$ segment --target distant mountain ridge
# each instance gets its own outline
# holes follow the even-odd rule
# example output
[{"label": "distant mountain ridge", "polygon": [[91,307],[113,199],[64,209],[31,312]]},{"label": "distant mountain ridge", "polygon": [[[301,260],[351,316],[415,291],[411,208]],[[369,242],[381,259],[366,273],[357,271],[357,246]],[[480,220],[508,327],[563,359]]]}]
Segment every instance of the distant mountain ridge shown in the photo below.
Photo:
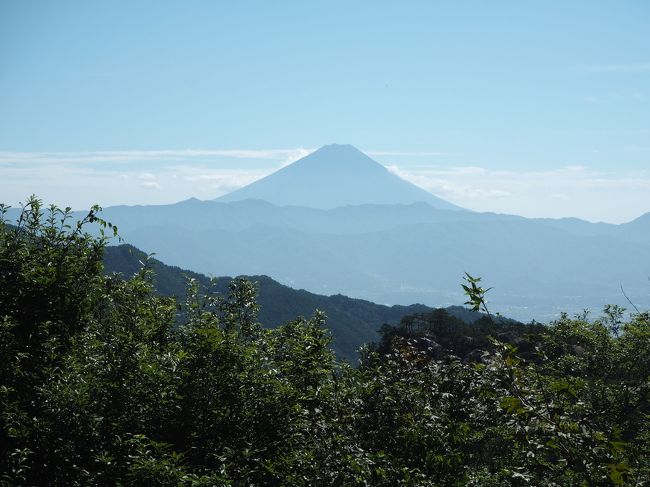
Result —
[{"label": "distant mountain ridge", "polygon": [[458,207],[399,177],[351,145],[332,144],[323,147],[303,158],[255,182],[216,199],[216,201],[227,202],[255,199],[263,200],[281,206],[291,205],[323,209],[328,209],[350,205],[377,204],[406,204],[424,202],[437,209],[462,210]]}]

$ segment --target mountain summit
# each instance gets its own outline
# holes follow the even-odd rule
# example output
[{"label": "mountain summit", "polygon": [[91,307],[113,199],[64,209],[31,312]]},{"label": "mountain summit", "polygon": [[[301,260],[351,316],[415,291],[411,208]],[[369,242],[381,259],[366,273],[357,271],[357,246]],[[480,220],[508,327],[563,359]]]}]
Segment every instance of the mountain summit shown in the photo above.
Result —
[{"label": "mountain summit", "polygon": [[350,205],[373,204],[409,204],[419,202],[425,202],[438,209],[457,210],[462,209],[399,177],[351,145],[332,144],[323,147],[303,158],[261,179],[221,197],[217,201],[228,202],[249,199],[260,199],[280,206],[291,205],[325,209]]}]

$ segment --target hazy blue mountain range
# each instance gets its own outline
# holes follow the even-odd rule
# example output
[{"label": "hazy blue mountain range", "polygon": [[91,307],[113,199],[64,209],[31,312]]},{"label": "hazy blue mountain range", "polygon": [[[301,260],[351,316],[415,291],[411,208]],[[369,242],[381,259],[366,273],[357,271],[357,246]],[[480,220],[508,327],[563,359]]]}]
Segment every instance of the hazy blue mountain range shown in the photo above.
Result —
[{"label": "hazy blue mountain range", "polygon": [[433,306],[459,305],[464,301],[459,284],[465,270],[484,277],[486,283],[495,288],[491,293],[494,309],[521,320],[549,320],[561,311],[578,312],[585,308],[597,309],[610,302],[628,305],[620,290],[621,284],[637,306],[648,306],[650,259],[647,218],[624,225],[592,225],[585,222],[530,220],[512,216],[436,210],[424,205],[347,207],[328,211],[288,207],[277,207],[258,201],[231,203],[188,201],[176,205],[132,208],[108,209],[105,216],[120,225],[120,231],[127,241],[157,255],[169,263],[216,275],[270,275],[284,284],[324,294],[340,293],[385,304],[409,304],[418,302]]},{"label": "hazy blue mountain range", "polygon": [[461,209],[456,206],[437,197],[413,184],[398,177],[351,145],[341,145],[334,144],[326,146],[270,175],[217,199],[223,202],[239,201],[249,199],[260,199],[278,205],[292,205],[326,209],[349,205],[358,205],[370,203],[397,204],[405,204],[417,202],[425,202],[436,208],[445,209]]},{"label": "hazy blue mountain range", "polygon": [[[286,198],[286,207],[257,199],[227,202],[190,200],[159,206],[118,206],[105,209],[103,217],[117,224],[125,241],[157,256],[167,263],[214,275],[267,275],[288,286],[326,295],[339,293],[383,304],[421,304],[442,307],[464,303],[460,283],[465,271],[483,277],[486,285],[494,287],[489,296],[494,310],[523,321],[531,320],[548,321],[563,311],[580,313],[585,307],[596,311],[608,302],[629,306],[621,291],[621,285],[636,306],[650,308],[650,213],[623,225],[585,222],[577,219],[528,219],[516,216],[436,208],[432,204],[441,200],[419,189],[434,200],[409,203],[386,203],[387,195],[380,194],[366,204],[346,205],[346,191],[339,193],[337,184],[325,185],[327,160],[336,168],[337,180],[345,180],[346,169],[362,194],[368,194],[374,172],[383,170],[392,182],[395,177],[349,146],[328,146],[266,178],[276,197]],[[303,195],[294,185],[298,179],[316,193],[321,186],[335,209],[298,206]],[[254,183],[245,190],[261,197]],[[345,165],[336,159],[343,152]],[[296,166],[300,179],[291,171]]]}]

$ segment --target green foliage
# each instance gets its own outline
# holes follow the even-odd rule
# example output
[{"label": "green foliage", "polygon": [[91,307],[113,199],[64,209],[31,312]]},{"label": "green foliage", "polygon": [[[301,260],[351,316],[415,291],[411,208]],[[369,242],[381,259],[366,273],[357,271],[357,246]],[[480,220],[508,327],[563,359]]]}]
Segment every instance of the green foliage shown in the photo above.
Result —
[{"label": "green foliage", "polygon": [[383,354],[389,353],[400,341],[408,340],[411,346],[426,352],[429,357],[439,359],[448,356],[454,356],[466,361],[479,362],[487,351],[495,351],[494,343],[491,337],[518,347],[519,354],[527,358],[535,356],[535,344],[548,328],[539,324],[524,324],[511,320],[500,319],[496,323],[486,315],[470,325],[447,313],[445,309],[437,309],[427,313],[420,313],[404,317],[397,326],[385,325],[381,330],[382,337],[376,349]]},{"label": "green foliage", "polygon": [[[359,368],[336,361],[323,315],[293,319],[272,330],[259,325],[255,286],[243,279],[231,280],[226,294],[190,279],[183,303],[155,292],[152,272],[146,265],[128,280],[101,272],[105,237],[93,238],[84,232],[88,223],[115,228],[99,219],[95,207],[79,225],[70,223],[69,211],[51,207],[45,213],[39,200],[29,200],[16,227],[0,221],[0,483],[4,485],[288,485],[431,486],[570,485],[648,485],[650,481],[650,316],[639,312],[627,318],[620,308],[607,307],[604,316],[592,322],[565,316],[548,327],[482,318],[470,326],[440,310],[405,317],[397,327],[385,326],[379,345],[365,349]],[[466,275],[470,304],[488,312],[479,279]]]},{"label": "green foliage", "polygon": [[474,277],[466,272],[462,280],[466,281],[469,286],[464,284],[461,285],[465,293],[468,297],[468,301],[464,303],[471,306],[472,311],[482,311],[486,313],[490,319],[492,319],[486,303],[485,296],[488,291],[493,288],[483,289],[479,284],[482,278],[478,277]]}]

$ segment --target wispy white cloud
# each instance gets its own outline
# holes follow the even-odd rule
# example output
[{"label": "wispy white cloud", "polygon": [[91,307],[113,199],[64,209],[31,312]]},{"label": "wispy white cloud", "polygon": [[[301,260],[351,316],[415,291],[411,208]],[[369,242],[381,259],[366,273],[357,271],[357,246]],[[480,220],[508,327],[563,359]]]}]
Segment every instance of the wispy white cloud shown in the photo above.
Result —
[{"label": "wispy white cloud", "polygon": [[93,151],[57,152],[0,152],[0,201],[15,205],[33,192],[48,202],[78,208],[86,208],[96,203],[106,206],[121,204],[168,204],[192,197],[203,199],[214,198],[252,182],[308,154],[311,150],[300,147],[288,149],[250,150],[246,149],[230,150],[185,149],[179,150]]},{"label": "wispy white cloud", "polygon": [[310,154],[315,149],[298,148],[287,154],[283,163],[283,166],[286,166]]},{"label": "wispy white cloud", "polygon": [[246,185],[267,175],[274,171],[261,169],[253,170],[242,169],[240,170],[232,169],[228,170],[214,169],[209,169],[199,166],[176,166],[171,168],[168,177],[174,180],[175,185],[180,186],[184,186],[186,182],[192,187],[200,188],[205,192],[211,192],[216,197]]},{"label": "wispy white cloud", "polygon": [[164,150],[98,151],[54,152],[26,152],[6,151],[0,152],[0,164],[30,163],[35,164],[51,164],[62,163],[73,164],[96,163],[130,163],[140,161],[156,161],[165,162],[190,161],[200,159],[213,158],[252,159],[256,160],[293,161],[310,153],[312,150],[300,147],[289,149],[248,149],[218,150],[198,149]]},{"label": "wispy white cloud", "polygon": [[423,157],[453,157],[462,155],[462,154],[450,152],[421,151],[410,152],[408,151],[364,151],[367,155],[372,156],[390,156]]},{"label": "wispy white cloud", "polygon": [[161,186],[157,179],[155,175],[151,173],[143,173],[138,176],[138,179],[141,181],[140,184],[141,187],[147,189],[161,189]]},{"label": "wispy white cloud", "polygon": [[640,102],[646,102],[647,100],[646,96],[640,92],[625,93],[617,92],[610,92],[603,94],[599,94],[598,96],[590,95],[582,97],[583,101],[590,104],[596,104],[612,102],[633,102],[631,103]]},{"label": "wispy white cloud", "polygon": [[605,221],[618,223],[630,220],[650,210],[650,171],[633,171],[605,172],[593,170],[583,165],[570,165],[545,171],[506,171],[475,167],[429,168],[406,169],[392,165],[388,169],[403,178],[441,197],[461,206],[475,210],[515,214],[531,217],[578,217],[592,221]]},{"label": "wispy white cloud", "polygon": [[145,181],[141,182],[140,186],[146,189],[161,189],[161,187],[159,183],[155,181]]},{"label": "wispy white cloud", "polygon": [[650,72],[650,62],[639,62],[637,63],[607,64],[601,65],[585,65],[573,67],[571,70],[580,72],[591,73],[631,73]]},{"label": "wispy white cloud", "polygon": [[0,202],[15,205],[33,193],[47,202],[79,209],[87,208],[96,203],[104,207],[121,204],[167,204],[194,197],[201,199],[212,199],[256,180],[272,172],[274,168],[258,169],[229,169],[211,168],[201,164],[182,164],[150,168],[151,171],[132,170],[129,166],[122,165],[117,169],[108,170],[92,166],[73,164],[48,164],[0,166]]}]

